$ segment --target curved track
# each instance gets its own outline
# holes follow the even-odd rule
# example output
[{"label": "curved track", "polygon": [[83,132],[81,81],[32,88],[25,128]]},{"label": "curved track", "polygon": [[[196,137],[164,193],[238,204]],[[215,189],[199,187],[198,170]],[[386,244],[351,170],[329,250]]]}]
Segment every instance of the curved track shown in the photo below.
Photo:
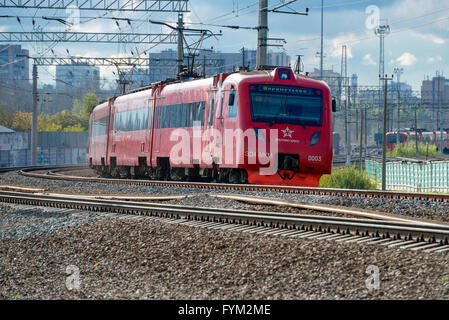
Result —
[{"label": "curved track", "polygon": [[83,177],[72,175],[61,174],[62,171],[77,170],[83,167],[75,167],[77,168],[53,169],[48,169],[49,171],[45,173],[35,173],[36,168],[20,170],[20,174],[31,177],[48,179],[74,181],[81,182],[91,182],[115,184],[141,185],[152,186],[168,186],[190,188],[209,189],[218,190],[216,189],[233,190],[258,191],[273,191],[277,192],[316,195],[323,195],[353,197],[351,196],[399,199],[407,199],[431,201],[442,202],[449,202],[449,194],[419,193],[370,190],[337,189],[321,188],[261,185],[241,184],[232,184],[197,182],[158,181],[150,180],[118,179],[114,179],[90,177]]}]

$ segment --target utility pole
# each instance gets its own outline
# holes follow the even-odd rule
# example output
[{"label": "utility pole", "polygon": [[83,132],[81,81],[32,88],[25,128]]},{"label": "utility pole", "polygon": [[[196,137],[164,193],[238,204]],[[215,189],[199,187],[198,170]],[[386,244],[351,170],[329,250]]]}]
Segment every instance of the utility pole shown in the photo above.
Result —
[{"label": "utility pole", "polygon": [[364,118],[364,111],[362,107],[361,109],[361,115],[360,120],[361,118],[360,125],[360,136],[359,153],[359,170],[361,173],[362,169],[362,158],[363,140],[363,136]]},{"label": "utility pole", "polygon": [[400,111],[401,99],[400,94],[401,90],[400,77],[403,72],[403,68],[395,68],[394,71],[397,77],[397,82],[396,80],[397,86],[398,101],[397,112],[397,145],[399,145],[400,141]]},{"label": "utility pole", "polygon": [[320,47],[321,45],[320,54],[320,80],[323,80],[323,41],[323,31],[324,5],[323,0],[321,0],[321,42]]},{"label": "utility pole", "polygon": [[440,75],[438,78],[438,91],[437,95],[438,103],[438,127],[440,134],[440,152],[443,152],[444,148],[444,142],[442,126],[443,121],[442,118],[441,98],[441,92],[440,85],[442,78]]},{"label": "utility pole", "polygon": [[304,55],[297,55],[297,60],[295,64],[295,69],[294,73],[297,74],[301,74],[299,73],[303,70],[301,70],[301,57]]},{"label": "utility pole", "polygon": [[415,120],[414,118],[415,124],[414,123],[415,128],[415,154],[417,158],[418,156],[418,137],[417,120],[417,111],[418,103],[415,102],[415,107],[414,114]]},{"label": "utility pole", "polygon": [[383,124],[383,128],[382,145],[383,143],[382,152],[382,191],[386,191],[386,154],[387,150],[386,146],[387,142],[386,140],[387,124],[387,109],[388,111],[387,104],[387,85],[388,81],[393,79],[393,76],[390,78],[387,77],[387,75],[383,76],[379,75],[379,79],[384,82],[384,103]]},{"label": "utility pole", "polygon": [[348,113],[350,94],[349,89],[349,80],[347,76],[347,49],[346,45],[342,46],[341,69],[341,75],[343,82],[340,87],[341,88],[340,93],[345,92],[346,97],[345,101],[344,116],[345,145],[346,161],[346,166],[351,166],[351,151],[349,131],[348,124]]},{"label": "utility pole", "polygon": [[268,20],[268,0],[259,0],[259,13],[258,36],[258,45],[257,49],[256,68],[257,69],[263,66],[267,65],[267,54]]},{"label": "utility pole", "polygon": [[259,69],[264,66],[268,65],[268,59],[267,46],[283,46],[281,45],[269,45],[267,40],[278,40],[282,41],[286,43],[285,39],[273,38],[268,38],[268,12],[272,12],[285,14],[304,15],[308,16],[308,7],[304,13],[297,12],[293,10],[291,11],[283,11],[279,9],[289,5],[290,4],[298,0],[291,0],[281,4],[272,9],[268,10],[268,0],[259,0],[259,11],[258,28],[257,26],[258,34],[258,41],[256,63],[256,69]]},{"label": "utility pole", "polygon": [[33,105],[32,120],[31,143],[31,165],[36,165],[37,163],[37,129],[38,107],[38,103],[37,82],[38,76],[37,69],[37,65],[35,61],[33,63],[33,69],[32,73],[33,81]]},{"label": "utility pole", "polygon": [[182,71],[184,63],[183,59],[184,59],[183,38],[183,36],[182,31],[184,27],[183,22],[183,14],[179,12],[178,17],[177,31],[178,33],[178,41],[177,46],[178,44],[177,53],[177,69],[179,75]]}]

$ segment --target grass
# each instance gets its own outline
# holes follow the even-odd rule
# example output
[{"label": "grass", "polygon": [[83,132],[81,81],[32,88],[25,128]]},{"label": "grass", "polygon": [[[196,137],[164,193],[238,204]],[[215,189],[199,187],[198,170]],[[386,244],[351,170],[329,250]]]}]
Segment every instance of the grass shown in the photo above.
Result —
[{"label": "grass", "polygon": [[358,189],[365,190],[376,190],[377,183],[371,181],[366,175],[365,171],[358,171],[353,165],[352,167],[348,167],[333,169],[331,174],[322,176],[319,183],[319,187],[328,188]]},{"label": "grass", "polygon": [[[395,146],[393,150],[387,153],[387,157],[412,157],[416,156],[416,150],[415,143],[412,141],[405,145],[400,144]],[[440,151],[437,151],[437,147],[432,144],[418,143],[418,156],[434,156],[442,154]]]}]

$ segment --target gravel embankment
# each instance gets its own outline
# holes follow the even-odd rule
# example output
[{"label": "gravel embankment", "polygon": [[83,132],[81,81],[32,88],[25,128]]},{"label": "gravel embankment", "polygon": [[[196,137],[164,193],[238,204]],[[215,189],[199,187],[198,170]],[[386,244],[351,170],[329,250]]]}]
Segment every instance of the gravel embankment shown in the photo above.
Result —
[{"label": "gravel embankment", "polygon": [[0,203],[0,238],[7,239],[15,239],[20,240],[31,237],[37,237],[54,234],[65,230],[69,228],[75,228],[85,224],[91,224],[104,217],[100,214],[92,212],[65,209],[49,208],[29,206],[24,206]]},{"label": "gravel embankment", "polygon": [[[155,186],[141,186],[129,185],[62,181],[24,177],[14,172],[10,172],[0,175],[0,184],[45,188],[49,191],[79,194],[116,194],[138,196],[171,195],[200,195],[221,193],[234,194],[240,194],[271,199],[278,199],[303,203],[315,203],[367,209],[405,216],[449,222],[449,203],[442,203],[419,200],[402,200],[356,197],[327,196],[289,194],[274,192],[246,191],[214,190],[206,190],[191,188],[165,187]],[[168,203],[198,206],[224,206],[237,209],[258,210],[257,206],[234,201],[221,199],[196,197],[179,200],[173,200]],[[297,212],[297,209],[290,209],[271,207],[275,210],[281,210],[287,212]],[[92,175],[92,171],[88,169],[80,172],[84,176]],[[75,171],[69,173],[75,175]]]},{"label": "gravel embankment", "polygon": [[[90,215],[86,213],[86,221],[74,223],[64,228],[57,227],[58,232],[45,232],[60,224],[61,218],[76,219],[70,215],[46,213],[35,208],[33,215],[23,214],[24,209],[11,209],[9,205],[0,205],[0,218],[2,222],[0,237],[0,299],[37,299],[278,299],[449,299],[449,267],[446,254],[414,252],[376,246],[360,245],[308,239],[290,239],[237,232],[229,232],[185,227],[146,220],[120,219],[102,219],[100,214]],[[369,276],[365,271],[370,264],[379,267],[380,288],[370,293],[365,282]],[[68,265],[79,269],[79,289],[68,290],[66,284],[73,276],[66,273]],[[5,230],[19,229],[24,225],[39,225],[40,231],[25,233],[20,237],[9,235]]]}]

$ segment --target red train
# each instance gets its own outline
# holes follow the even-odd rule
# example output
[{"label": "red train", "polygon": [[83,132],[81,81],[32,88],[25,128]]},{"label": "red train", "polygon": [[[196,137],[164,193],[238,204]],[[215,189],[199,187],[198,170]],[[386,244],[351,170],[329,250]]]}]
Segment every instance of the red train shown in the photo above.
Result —
[{"label": "red train", "polygon": [[267,70],[221,74],[205,79],[167,83],[157,83],[128,94],[110,99],[94,108],[90,118],[90,135],[87,159],[90,167],[96,169],[102,176],[182,180],[206,179],[220,182],[283,185],[317,186],[322,174],[330,173],[332,162],[332,111],[335,111],[335,101],[331,99],[330,90],[324,82],[293,73],[291,69],[278,67],[273,70]]}]

